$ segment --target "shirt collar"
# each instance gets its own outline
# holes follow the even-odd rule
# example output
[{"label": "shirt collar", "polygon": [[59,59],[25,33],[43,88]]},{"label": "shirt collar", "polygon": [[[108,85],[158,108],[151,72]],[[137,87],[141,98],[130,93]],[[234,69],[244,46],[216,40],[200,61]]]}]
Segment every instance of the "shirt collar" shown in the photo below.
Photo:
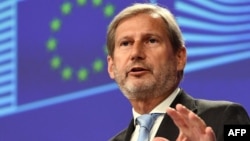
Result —
[{"label": "shirt collar", "polygon": [[[171,92],[173,93],[171,94],[164,100],[153,109],[150,113],[161,113],[165,114],[166,112],[166,108],[170,106],[170,105],[178,94],[180,90],[180,88],[176,88],[175,91]],[[137,113],[134,109],[133,107],[132,110],[132,111],[134,119],[135,119],[139,116],[142,114]]]}]

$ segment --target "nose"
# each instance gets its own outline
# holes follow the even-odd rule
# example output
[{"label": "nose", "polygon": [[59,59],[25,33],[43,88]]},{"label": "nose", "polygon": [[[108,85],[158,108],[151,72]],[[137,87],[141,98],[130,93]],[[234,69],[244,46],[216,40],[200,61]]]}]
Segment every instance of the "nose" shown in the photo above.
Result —
[{"label": "nose", "polygon": [[145,57],[145,52],[144,47],[142,43],[135,42],[132,48],[131,53],[131,60],[141,60],[145,59],[146,55]]}]

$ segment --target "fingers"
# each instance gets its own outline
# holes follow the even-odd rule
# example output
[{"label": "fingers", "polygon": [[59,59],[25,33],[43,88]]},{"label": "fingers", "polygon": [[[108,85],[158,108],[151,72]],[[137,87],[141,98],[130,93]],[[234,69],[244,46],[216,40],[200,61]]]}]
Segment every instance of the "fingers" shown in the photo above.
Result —
[{"label": "fingers", "polygon": [[186,124],[188,124],[186,119],[187,117],[187,113],[182,113],[172,108],[168,108],[167,111],[168,115],[172,118],[175,124],[179,129],[180,130],[186,132],[184,131],[188,129],[188,125]]},{"label": "fingers", "polygon": [[208,140],[216,141],[216,137],[214,132],[212,128],[210,127],[206,127],[205,134],[207,134],[208,138]]},{"label": "fingers", "polygon": [[188,109],[184,106],[180,104],[177,104],[176,109],[183,117],[185,117],[187,123],[188,121],[189,127],[197,129],[198,131],[202,131],[204,133],[206,126],[205,122],[198,116],[194,113]]},{"label": "fingers", "polygon": [[178,141],[180,140],[181,141],[196,140],[202,137],[202,138],[207,137],[211,138],[215,137],[213,130],[210,127],[208,128],[203,120],[198,116],[190,110],[188,109],[184,106],[180,104],[178,104],[177,103],[176,108],[177,109],[169,108],[167,110],[168,115],[172,118],[174,122],[179,129],[180,132],[178,137]]},{"label": "fingers", "polygon": [[[177,141],[216,141],[215,133],[213,131],[211,127],[207,127],[207,126],[203,120],[197,115],[190,110],[188,109],[184,106],[180,104],[176,104],[176,109],[170,108],[167,109],[167,114],[171,117],[173,121],[179,129],[179,134],[176,140]],[[152,141],[168,141],[167,139],[163,138],[156,138]]]}]

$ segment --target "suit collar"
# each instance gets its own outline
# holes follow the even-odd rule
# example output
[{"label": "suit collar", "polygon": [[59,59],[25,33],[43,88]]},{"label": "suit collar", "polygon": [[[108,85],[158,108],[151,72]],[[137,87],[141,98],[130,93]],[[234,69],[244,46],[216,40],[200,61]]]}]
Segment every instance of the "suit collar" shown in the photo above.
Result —
[{"label": "suit collar", "polygon": [[134,133],[135,128],[134,123],[134,119],[131,120],[126,132],[125,139],[124,141],[130,141],[133,131]]},{"label": "suit collar", "polygon": [[185,106],[192,111],[196,113],[197,107],[195,100],[195,99],[186,93],[181,89],[179,93],[175,99],[170,106],[170,107],[175,108],[175,106],[179,103],[180,103]]},{"label": "suit collar", "polygon": [[[170,140],[176,140],[176,139],[178,136],[179,131],[177,126],[176,126],[171,118],[166,114],[165,115],[156,134],[156,138],[157,136],[162,137],[164,137]],[[195,103],[195,101],[192,97],[188,95],[182,90],[181,90],[174,101],[173,102],[170,106],[170,107],[175,108],[176,104],[180,103],[187,107],[189,109],[196,113],[197,109],[197,107]]]},{"label": "suit collar", "polygon": [[[176,140],[177,136],[178,136],[178,132],[179,132],[177,127],[176,126],[173,122],[171,118],[166,114],[165,115],[156,134],[156,138],[157,136],[162,137],[164,137],[170,140]],[[181,89],[179,93],[178,94],[175,99],[170,106],[170,107],[175,108],[176,104],[180,103],[187,107],[187,108],[191,110],[196,114],[197,108],[194,98],[193,98],[187,94]],[[125,141],[130,141],[131,136],[135,129],[134,123],[134,119],[132,119],[130,123],[128,128],[127,128],[125,137]]]}]

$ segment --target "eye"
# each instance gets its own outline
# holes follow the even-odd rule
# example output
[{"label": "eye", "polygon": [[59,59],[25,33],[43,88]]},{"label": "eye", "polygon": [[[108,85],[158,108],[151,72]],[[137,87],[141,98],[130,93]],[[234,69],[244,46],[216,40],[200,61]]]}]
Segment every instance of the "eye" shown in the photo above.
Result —
[{"label": "eye", "polygon": [[149,41],[149,43],[157,43],[158,41],[154,38],[150,38]]},{"label": "eye", "polygon": [[151,37],[147,39],[147,43],[150,44],[154,44],[159,43],[159,40],[158,39],[154,37]]},{"label": "eye", "polygon": [[128,41],[122,41],[120,44],[120,46],[129,46],[130,44],[130,42]]}]

